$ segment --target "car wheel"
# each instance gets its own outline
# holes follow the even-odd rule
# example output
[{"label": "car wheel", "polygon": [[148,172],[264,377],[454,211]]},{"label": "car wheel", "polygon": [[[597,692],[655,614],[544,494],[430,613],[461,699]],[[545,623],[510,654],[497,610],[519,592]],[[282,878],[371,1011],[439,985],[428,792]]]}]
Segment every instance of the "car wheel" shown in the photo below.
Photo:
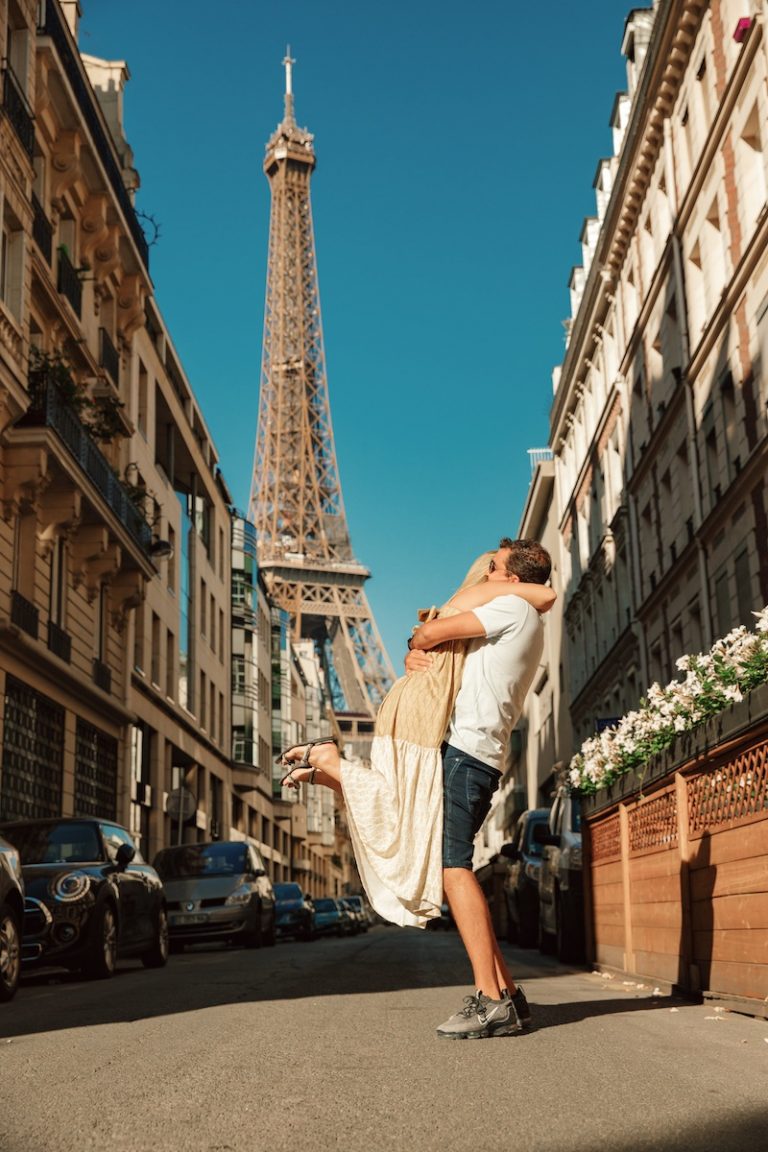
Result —
[{"label": "car wheel", "polygon": [[520,910],[520,921],[518,931],[518,939],[519,943],[522,948],[532,948],[537,945],[539,929],[538,926],[538,909],[530,905],[523,905]]},{"label": "car wheel", "polygon": [[583,958],[584,947],[583,940],[583,927],[568,906],[559,900],[557,906],[557,956],[564,963],[579,963]]},{"label": "car wheel", "polygon": [[259,906],[256,919],[252,927],[242,936],[243,942],[245,947],[251,949],[260,948],[262,944],[261,908]]},{"label": "car wheel", "polygon": [[538,929],[538,949],[544,955],[551,955],[555,953],[557,945],[557,938],[545,930],[543,923],[540,918]]},{"label": "car wheel", "polygon": [[15,994],[18,986],[21,963],[21,936],[19,923],[11,907],[6,902],[0,909],[0,1001],[9,1001]]},{"label": "car wheel", "polygon": [[512,915],[511,908],[508,901],[506,911],[506,938],[507,942],[512,944],[517,942],[518,933],[516,923]]},{"label": "car wheel", "polygon": [[104,902],[96,913],[92,934],[91,950],[83,970],[88,979],[107,979],[112,977],[116,967],[118,944],[118,930],[116,913],[112,903]]},{"label": "car wheel", "polygon": [[158,914],[156,928],[156,934],[152,946],[142,957],[142,962],[146,968],[160,968],[166,965],[170,951],[169,932],[166,909],[161,907]]}]

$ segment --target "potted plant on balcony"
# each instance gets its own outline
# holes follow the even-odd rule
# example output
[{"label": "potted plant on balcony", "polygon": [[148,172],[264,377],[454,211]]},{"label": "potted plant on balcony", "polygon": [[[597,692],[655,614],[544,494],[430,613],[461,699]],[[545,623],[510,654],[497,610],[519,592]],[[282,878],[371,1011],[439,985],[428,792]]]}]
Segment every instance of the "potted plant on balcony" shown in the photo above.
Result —
[{"label": "potted plant on balcony", "polygon": [[60,400],[74,412],[96,441],[109,443],[126,435],[125,425],[121,414],[125,406],[116,396],[104,395],[95,398],[90,395],[86,386],[74,377],[71,367],[60,353],[50,353],[42,351],[33,346],[30,351],[29,381],[33,409],[44,404],[45,390],[52,387]]}]

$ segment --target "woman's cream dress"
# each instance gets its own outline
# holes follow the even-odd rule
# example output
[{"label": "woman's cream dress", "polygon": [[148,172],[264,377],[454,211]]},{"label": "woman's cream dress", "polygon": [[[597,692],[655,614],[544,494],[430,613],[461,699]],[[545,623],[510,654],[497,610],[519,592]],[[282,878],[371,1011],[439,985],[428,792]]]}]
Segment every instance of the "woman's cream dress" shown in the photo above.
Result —
[{"label": "woman's cream dress", "polygon": [[[429,919],[439,915],[443,897],[442,865],[443,779],[441,750],[461,680],[467,642],[455,641],[435,649],[431,669],[398,679],[379,708],[371,750],[371,768],[342,760],[342,785],[352,843],[360,876],[373,908],[383,917],[399,925],[424,927]],[[487,570],[489,554],[485,553],[472,565],[459,591],[481,582]],[[441,618],[458,612],[448,605],[438,611]]]}]

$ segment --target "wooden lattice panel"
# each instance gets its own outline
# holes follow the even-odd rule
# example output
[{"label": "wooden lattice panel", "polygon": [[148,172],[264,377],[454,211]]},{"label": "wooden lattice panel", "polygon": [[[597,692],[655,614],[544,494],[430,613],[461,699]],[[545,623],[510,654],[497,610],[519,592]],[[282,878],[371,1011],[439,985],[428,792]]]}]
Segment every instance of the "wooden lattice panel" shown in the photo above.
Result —
[{"label": "wooden lattice panel", "polygon": [[655,847],[665,847],[677,843],[678,836],[676,795],[674,791],[668,791],[640,805],[629,813],[629,841],[630,851],[634,852]]},{"label": "wooden lattice panel", "polygon": [[687,781],[689,810],[689,832],[694,835],[706,828],[763,815],[768,816],[768,743],[762,743],[739,755],[735,760],[721,765],[708,772]]},{"label": "wooden lattice panel", "polygon": [[616,814],[603,822],[590,828],[591,852],[592,861],[595,863],[619,857],[621,853],[620,830],[619,816]]}]

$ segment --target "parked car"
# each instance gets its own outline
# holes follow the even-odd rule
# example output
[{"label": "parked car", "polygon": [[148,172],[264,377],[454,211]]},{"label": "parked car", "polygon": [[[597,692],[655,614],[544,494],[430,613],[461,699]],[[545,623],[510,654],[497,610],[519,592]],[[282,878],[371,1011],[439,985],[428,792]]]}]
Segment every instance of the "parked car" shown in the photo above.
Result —
[{"label": "parked car", "polygon": [[0,830],[19,849],[26,893],[23,928],[22,960],[25,965],[59,966],[81,971],[90,978],[110,978],[119,958],[139,956],[146,967],[164,967],[169,947],[165,894],[158,873],[143,861],[126,829],[110,821],[79,818],[61,818],[5,823]]},{"label": "parked car", "polygon": [[549,818],[548,834],[543,850],[539,884],[539,946],[543,952],[556,951],[559,958],[566,962],[578,962],[584,959],[585,944],[582,865],[582,844],[579,801],[573,797],[564,785],[558,789]]},{"label": "parked car", "polygon": [[18,986],[21,964],[22,929],[24,908],[24,885],[19,852],[9,843],[0,836],[0,1001],[7,1001],[13,998]]},{"label": "parked car", "polygon": [[318,935],[327,934],[334,934],[338,936],[348,935],[357,930],[357,923],[351,912],[344,906],[342,901],[332,898],[318,898],[313,901],[315,916],[315,930]]},{"label": "parked car", "polygon": [[278,936],[291,936],[306,941],[314,939],[316,934],[315,913],[312,901],[306,896],[298,883],[287,882],[275,884],[274,889],[276,904],[276,928]]},{"label": "parked car", "polygon": [[244,841],[218,841],[206,843],[189,844],[166,848],[157,853],[154,864],[165,886],[171,946],[174,951],[182,950],[186,944],[220,940],[226,943],[240,942],[251,948],[275,944],[276,934],[275,896],[263,860],[255,846]]},{"label": "parked car", "polygon": [[367,901],[362,895],[357,894],[345,896],[344,899],[357,911],[363,926],[362,930],[367,931],[373,923],[373,913]]},{"label": "parked car", "polygon": [[348,897],[344,897],[339,901],[349,915],[351,934],[356,935],[367,931],[368,925],[367,917],[359,909]]},{"label": "parked car", "polygon": [[549,834],[549,809],[526,810],[519,818],[512,841],[501,848],[501,854],[510,861],[504,883],[507,912],[507,938],[511,941],[517,940],[522,947],[534,947],[538,944],[539,906],[538,885],[545,837]]}]

